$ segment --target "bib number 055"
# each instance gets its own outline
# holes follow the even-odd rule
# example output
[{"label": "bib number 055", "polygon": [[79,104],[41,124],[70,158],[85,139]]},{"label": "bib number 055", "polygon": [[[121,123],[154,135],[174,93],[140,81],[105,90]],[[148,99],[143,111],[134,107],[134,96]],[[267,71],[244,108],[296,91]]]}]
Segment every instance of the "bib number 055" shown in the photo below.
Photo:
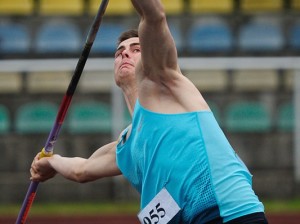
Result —
[{"label": "bib number 055", "polygon": [[167,224],[180,210],[179,206],[166,189],[167,188],[163,188],[138,215],[138,217],[142,224]]},{"label": "bib number 055", "polygon": [[159,223],[160,218],[161,218],[165,217],[166,213],[165,209],[161,207],[160,203],[159,203],[155,206],[155,210],[153,209],[152,208],[149,212],[149,216],[144,217],[143,220],[143,224],[155,224]]}]

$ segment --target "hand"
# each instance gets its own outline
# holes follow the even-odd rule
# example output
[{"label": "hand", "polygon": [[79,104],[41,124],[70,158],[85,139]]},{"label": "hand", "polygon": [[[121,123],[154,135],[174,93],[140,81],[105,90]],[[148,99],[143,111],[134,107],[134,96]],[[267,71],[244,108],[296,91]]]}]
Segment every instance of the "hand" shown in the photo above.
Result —
[{"label": "hand", "polygon": [[43,182],[55,176],[57,172],[54,170],[49,162],[49,159],[51,159],[51,157],[45,157],[40,159],[40,153],[38,153],[34,159],[31,165],[31,169],[30,170],[31,176],[30,180],[34,181]]}]

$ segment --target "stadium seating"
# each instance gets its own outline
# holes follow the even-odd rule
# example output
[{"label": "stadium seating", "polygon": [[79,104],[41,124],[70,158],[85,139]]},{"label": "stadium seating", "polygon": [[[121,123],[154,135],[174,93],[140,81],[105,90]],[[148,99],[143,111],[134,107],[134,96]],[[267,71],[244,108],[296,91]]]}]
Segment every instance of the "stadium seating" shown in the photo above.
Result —
[{"label": "stadium seating", "polygon": [[96,102],[88,101],[90,102],[75,103],[70,109],[67,121],[68,132],[74,134],[105,133],[110,133],[111,129],[111,124],[112,120],[111,113],[111,108],[106,104],[100,102]]},{"label": "stadium seating", "polygon": [[29,93],[62,93],[66,92],[66,91],[71,79],[71,72],[58,72],[51,71],[47,72],[32,72],[27,74],[26,79],[26,88]]},{"label": "stadium seating", "polygon": [[17,15],[29,15],[33,13],[34,7],[34,0],[0,0],[0,15],[8,16]]},{"label": "stadium seating", "polygon": [[210,71],[204,70],[200,70],[202,71],[196,70],[192,70],[190,71],[186,71],[185,74],[196,86],[200,91],[207,92],[216,92],[225,90],[228,86],[228,76],[225,70],[208,70]]},{"label": "stadium seating", "polygon": [[121,33],[125,31],[125,27],[123,25],[114,23],[103,23],[100,28],[99,31],[98,35],[97,35],[92,48],[91,53],[97,54],[101,54],[110,55],[108,56],[114,55],[116,49],[117,43],[118,38]]},{"label": "stadium seating", "polygon": [[284,9],[283,8],[284,4],[283,0],[241,0],[240,3],[240,8],[242,12],[247,13],[268,12],[279,12]]},{"label": "stadium seating", "polygon": [[299,51],[300,49],[300,21],[296,22],[298,23],[293,24],[291,28],[290,27],[289,36],[288,38],[289,40],[288,42],[291,49],[291,51]]},{"label": "stadium seating", "polygon": [[181,30],[180,24],[179,24],[175,22],[170,21],[169,23],[169,27],[170,31],[171,32],[176,45],[177,50],[179,54],[184,50],[185,46],[183,36]]},{"label": "stadium seating", "polygon": [[189,8],[189,12],[194,13],[200,14],[209,13],[215,13],[213,14],[219,13],[217,14],[224,13],[229,13],[233,12],[234,6],[234,0],[190,0]]},{"label": "stadium seating", "polygon": [[184,11],[184,0],[162,0],[163,6],[164,4],[165,11],[167,15],[179,15],[183,13]]},{"label": "stadium seating", "polygon": [[242,52],[261,53],[274,53],[279,51],[283,49],[285,42],[283,33],[280,24],[274,21],[263,20],[265,19],[260,20],[258,19],[245,24],[240,28],[238,36],[238,47]]},{"label": "stadium seating", "polygon": [[[110,1],[108,5],[106,10],[105,15],[112,16],[120,16],[129,15],[133,13],[134,12],[132,4],[130,0],[112,0],[114,1]],[[93,15],[97,12],[101,2],[101,0],[89,0],[88,3],[88,10],[89,14]]]},{"label": "stadium seating", "polygon": [[31,102],[33,103],[28,103],[23,105],[18,108],[17,113],[15,120],[15,129],[17,133],[24,134],[34,134],[49,133],[55,121],[56,116],[58,111],[58,107],[54,104],[49,102]]},{"label": "stadium seating", "polygon": [[233,71],[233,80],[232,78],[233,89],[237,91],[249,91],[253,92],[262,91],[276,91],[279,85],[279,77],[276,70],[235,70],[237,71]]},{"label": "stadium seating", "polygon": [[0,23],[0,53],[1,55],[10,54],[22,54],[29,53],[30,47],[30,34],[28,30],[27,26],[19,23],[13,23],[7,22],[9,23]]},{"label": "stadium seating", "polygon": [[97,71],[85,71],[82,76],[80,81],[78,85],[78,90],[83,93],[108,93],[111,91],[114,84],[114,75],[112,71],[101,71],[103,72]]},{"label": "stadium seating", "polygon": [[300,9],[300,0],[291,0],[291,8],[296,11],[299,11]]},{"label": "stadium seating", "polygon": [[254,132],[261,133],[269,131],[271,128],[271,120],[270,115],[268,111],[264,106],[264,105],[258,102],[240,101],[242,102],[233,102],[226,108],[224,120],[226,130],[230,132],[241,132],[239,133],[248,132]]},{"label": "stadium seating", "polygon": [[40,15],[47,15],[54,16],[61,15],[65,16],[72,15],[83,15],[84,9],[84,0],[40,0],[39,3],[39,7],[38,11]]},{"label": "stadium seating", "polygon": [[43,24],[37,32],[35,49],[37,53],[42,53],[46,54],[50,53],[77,53],[81,46],[82,42],[81,34],[78,27],[74,24],[63,20],[56,21],[51,21]]},{"label": "stadium seating", "polygon": [[10,115],[8,110],[4,105],[0,105],[0,134],[5,134],[9,132],[10,128]]},{"label": "stadium seating", "polygon": [[[120,16],[129,15],[133,14],[134,10],[134,9],[130,0],[114,0],[109,3],[105,14],[111,16]],[[182,0],[162,0],[162,2],[168,15],[177,15],[184,12],[184,1]],[[89,6],[88,6],[90,15],[91,14],[95,14],[97,11],[99,7],[101,0],[90,0],[89,2]]]},{"label": "stadium seating", "polygon": [[189,51],[195,53],[213,53],[230,52],[233,47],[233,39],[231,29],[229,25],[224,21],[220,19],[216,18],[211,18],[207,19],[203,19],[193,25],[188,32],[187,41]]},{"label": "stadium seating", "polygon": [[209,106],[211,111],[213,112],[214,116],[218,122],[219,125],[222,126],[222,122],[223,122],[221,114],[221,112],[218,105],[215,102],[211,101],[207,101],[207,102]]},{"label": "stadium seating", "polygon": [[[105,14],[109,16],[118,16],[131,15],[134,13],[134,9],[130,0],[114,0],[109,3]],[[184,1],[182,0],[161,0],[164,5],[167,14],[170,15],[177,15],[184,12]],[[93,15],[94,14],[96,13],[99,7],[101,0],[90,0],[89,2],[88,9],[89,13]]]},{"label": "stadium seating", "polygon": [[295,120],[294,105],[291,103],[293,102],[289,102],[281,105],[278,109],[278,113],[277,122],[279,131],[289,132],[294,130],[293,129],[295,124]]},{"label": "stadium seating", "polygon": [[290,92],[294,91],[295,83],[295,79],[294,74],[295,76],[295,71],[291,70],[287,70],[283,72],[283,85],[284,89],[288,91],[289,92]]},{"label": "stadium seating", "polygon": [[21,73],[15,72],[0,72],[0,92],[1,94],[14,93],[20,93],[22,89],[23,83]]}]

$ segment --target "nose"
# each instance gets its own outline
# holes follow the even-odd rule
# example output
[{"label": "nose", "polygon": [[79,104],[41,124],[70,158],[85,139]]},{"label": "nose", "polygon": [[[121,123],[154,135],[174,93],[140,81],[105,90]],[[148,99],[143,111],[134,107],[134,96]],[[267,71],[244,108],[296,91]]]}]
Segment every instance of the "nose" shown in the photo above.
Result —
[{"label": "nose", "polygon": [[126,58],[124,57],[129,58],[129,54],[127,49],[124,49],[122,52],[122,58]]}]

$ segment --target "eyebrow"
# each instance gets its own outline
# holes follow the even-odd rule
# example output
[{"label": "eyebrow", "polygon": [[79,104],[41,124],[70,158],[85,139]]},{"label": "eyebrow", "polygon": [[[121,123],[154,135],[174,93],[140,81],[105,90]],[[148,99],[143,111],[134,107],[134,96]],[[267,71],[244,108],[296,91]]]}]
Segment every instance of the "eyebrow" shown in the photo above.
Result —
[{"label": "eyebrow", "polygon": [[[138,45],[140,45],[140,43],[136,42],[137,43],[132,43],[129,45],[130,47]],[[121,45],[123,46],[119,46],[116,51],[116,52],[120,50],[125,48],[125,46]]]}]

